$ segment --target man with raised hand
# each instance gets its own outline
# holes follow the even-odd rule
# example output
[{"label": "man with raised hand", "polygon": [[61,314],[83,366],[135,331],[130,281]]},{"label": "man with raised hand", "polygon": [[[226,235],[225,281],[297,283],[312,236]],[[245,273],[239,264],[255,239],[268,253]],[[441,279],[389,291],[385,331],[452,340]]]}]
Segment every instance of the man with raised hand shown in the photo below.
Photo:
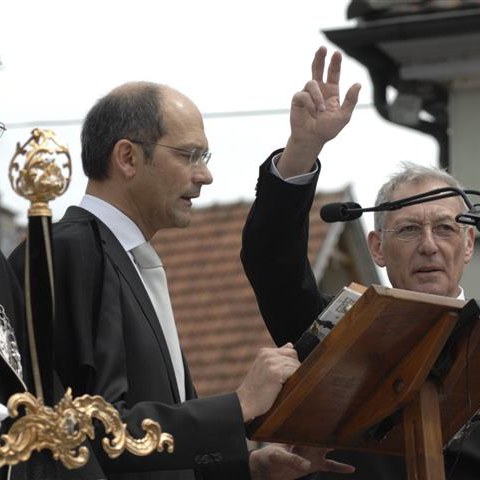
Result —
[{"label": "man with raised hand", "polygon": [[[336,136],[348,122],[357,100],[359,84],[351,86],[341,104],[339,93],[341,54],[333,53],[325,80],[324,73],[326,48],[319,48],[312,65],[312,77],[303,90],[293,96],[290,119],[291,133],[285,148],[274,152],[261,167],[255,200],[244,228],[241,257],[247,275],[254,289],[263,318],[276,343],[296,342],[331,299],[331,295],[319,291],[307,256],[309,215],[320,171],[320,163],[317,158],[325,144]],[[455,216],[465,209],[461,197],[451,197],[393,211],[375,213],[375,228],[368,236],[369,249],[376,264],[385,268],[393,287],[458,298],[465,298],[460,283],[463,270],[472,257],[474,245],[474,230],[455,223]],[[461,188],[458,182],[444,171],[407,164],[402,171],[395,175],[380,189],[376,205],[443,187]],[[367,480],[406,480],[407,476],[404,459],[398,457],[357,452],[336,452],[330,455],[337,460],[354,464],[357,471],[349,478]],[[480,429],[472,428],[467,437],[445,450],[446,470],[449,480],[474,480],[480,471]],[[335,473],[323,473],[321,479],[339,478]],[[351,161],[361,161],[355,155]]]}]

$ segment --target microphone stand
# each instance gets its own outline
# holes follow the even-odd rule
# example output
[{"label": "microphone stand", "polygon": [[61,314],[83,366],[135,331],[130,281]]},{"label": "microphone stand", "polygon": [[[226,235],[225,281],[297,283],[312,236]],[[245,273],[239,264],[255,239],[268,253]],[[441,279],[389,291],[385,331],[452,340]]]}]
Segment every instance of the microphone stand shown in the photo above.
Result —
[{"label": "microphone stand", "polygon": [[480,204],[473,204],[467,195],[476,195],[480,196],[480,191],[474,190],[463,190],[452,187],[444,187],[390,202],[385,202],[374,207],[363,210],[366,211],[390,211],[413,205],[455,196],[461,196],[469,211],[458,214],[455,218],[456,222],[468,225],[475,226],[480,232]]}]

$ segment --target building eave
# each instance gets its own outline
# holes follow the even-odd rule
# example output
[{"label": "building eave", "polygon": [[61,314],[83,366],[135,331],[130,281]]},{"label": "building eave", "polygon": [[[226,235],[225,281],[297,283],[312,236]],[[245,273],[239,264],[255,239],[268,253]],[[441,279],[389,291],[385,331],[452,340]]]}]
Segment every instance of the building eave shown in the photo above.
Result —
[{"label": "building eave", "polygon": [[[381,116],[389,121],[406,126],[431,135],[439,142],[440,152],[439,165],[444,168],[449,168],[448,147],[448,114],[447,109],[449,85],[451,81],[480,79],[480,8],[471,8],[430,13],[382,18],[370,21],[361,21],[354,27],[324,30],[325,36],[351,57],[356,59],[368,69],[373,85],[375,107]],[[387,87],[392,87],[397,90],[397,98],[393,102],[387,98]]]}]

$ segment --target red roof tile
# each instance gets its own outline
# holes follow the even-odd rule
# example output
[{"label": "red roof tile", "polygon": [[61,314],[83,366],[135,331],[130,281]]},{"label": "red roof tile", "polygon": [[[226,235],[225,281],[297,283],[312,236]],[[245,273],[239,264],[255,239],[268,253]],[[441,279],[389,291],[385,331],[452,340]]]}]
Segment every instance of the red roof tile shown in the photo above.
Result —
[{"label": "red roof tile", "polygon": [[[274,345],[264,325],[252,290],[243,270],[239,257],[241,245],[241,232],[251,204],[246,202],[194,209],[191,224],[187,229],[176,229],[161,231],[154,238],[153,242],[160,254],[166,268],[173,307],[182,347],[187,358],[195,385],[200,396],[234,391],[238,387],[261,347]],[[310,251],[311,261],[319,252],[328,226],[319,220],[318,214],[321,203],[338,200],[345,192],[338,192],[328,195],[317,194],[311,214]]]}]

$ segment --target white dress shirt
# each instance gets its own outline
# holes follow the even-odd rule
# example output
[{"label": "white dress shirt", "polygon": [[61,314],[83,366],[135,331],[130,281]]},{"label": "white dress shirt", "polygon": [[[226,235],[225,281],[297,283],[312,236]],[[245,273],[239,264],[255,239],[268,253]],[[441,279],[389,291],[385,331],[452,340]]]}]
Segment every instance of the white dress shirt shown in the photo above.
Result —
[{"label": "white dress shirt", "polygon": [[319,168],[317,162],[315,165],[315,169],[311,172],[290,177],[286,178],[283,178],[278,170],[276,165],[282,153],[279,153],[273,157],[270,167],[270,172],[279,178],[285,181],[285,182],[297,185],[305,185],[311,182]]}]

